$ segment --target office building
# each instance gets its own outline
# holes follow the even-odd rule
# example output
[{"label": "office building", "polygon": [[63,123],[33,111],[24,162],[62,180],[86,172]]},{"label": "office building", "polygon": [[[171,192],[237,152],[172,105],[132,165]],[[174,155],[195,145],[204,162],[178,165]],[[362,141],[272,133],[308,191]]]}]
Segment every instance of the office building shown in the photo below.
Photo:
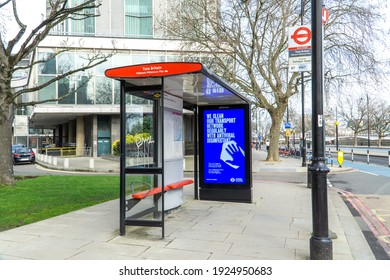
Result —
[{"label": "office building", "polygon": [[[161,23],[169,16],[169,11],[177,1],[159,0],[104,0],[98,10],[86,11],[100,16],[80,20],[68,19],[55,27],[35,51],[34,60],[47,60],[39,64],[31,71],[29,85],[40,85],[66,72],[87,64],[92,56],[102,54],[106,55],[115,53],[106,62],[90,69],[70,75],[51,84],[28,96],[29,101],[34,100],[38,102],[35,106],[25,108],[25,115],[29,117],[29,135],[25,137],[27,144],[38,148],[49,145],[58,147],[67,146],[75,146],[77,155],[83,155],[100,156],[112,153],[112,143],[119,138],[119,82],[106,78],[104,74],[106,69],[115,67],[145,63],[179,61],[203,61],[198,53],[190,53],[184,54],[179,51],[180,47],[179,41],[168,39]],[[142,100],[132,97],[131,104],[136,119],[137,114],[147,111],[149,105]],[[65,44],[68,50],[50,59],[54,53],[63,50]],[[84,0],[69,0],[70,5],[77,5]],[[47,1],[47,14],[51,11]],[[49,99],[54,99],[50,102],[38,103]],[[191,139],[192,135],[187,135],[187,139]],[[186,124],[191,120],[185,120]]]}]

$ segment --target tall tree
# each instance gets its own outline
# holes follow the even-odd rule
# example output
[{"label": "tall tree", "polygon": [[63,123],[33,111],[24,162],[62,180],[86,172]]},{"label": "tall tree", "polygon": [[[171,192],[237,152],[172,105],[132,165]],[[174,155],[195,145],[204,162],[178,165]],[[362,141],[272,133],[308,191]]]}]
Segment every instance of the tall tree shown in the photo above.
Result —
[{"label": "tall tree", "polygon": [[[299,142],[302,134],[302,114],[300,108],[298,107],[293,107],[290,103],[288,113],[289,111],[289,123],[291,124],[292,130],[296,135],[298,137],[295,139],[297,144]],[[311,115],[307,114],[304,114],[304,120],[305,130],[306,134],[311,134]],[[299,112],[298,109],[298,108],[299,108]]]},{"label": "tall tree", "polygon": [[[191,0],[185,1],[177,0],[170,3],[178,5],[172,8],[173,13],[169,16],[170,24],[166,35],[184,40],[183,49],[205,53],[204,63],[210,68],[236,87],[241,92],[245,93],[255,105],[266,110],[270,115],[272,122],[270,133],[271,141],[267,161],[278,161],[278,142],[283,119],[287,106],[289,98],[299,92],[300,76],[298,72],[288,73],[288,28],[300,25],[301,0],[272,0],[268,1],[248,0]],[[372,46],[377,37],[378,31],[374,24],[379,18],[379,7],[365,1],[347,0],[330,0],[326,3],[331,16],[329,22],[325,26],[325,61],[332,61],[325,64],[326,77],[330,79],[333,85],[340,85],[342,80],[349,76],[354,75],[366,80],[377,75],[376,61]],[[310,24],[309,15],[310,1],[305,0],[304,20],[306,24]]]},{"label": "tall tree", "polygon": [[[77,69],[68,69],[54,78],[34,87],[24,87],[12,88],[11,83],[13,75],[19,71],[24,71],[30,69],[40,63],[44,63],[71,48],[65,41],[62,49],[56,52],[51,56],[43,59],[32,60],[25,65],[20,62],[34,53],[34,49],[47,37],[52,28],[67,19],[78,20],[84,20],[88,18],[98,16],[98,8],[101,4],[101,1],[89,0],[79,1],[77,5],[69,5],[70,1],[66,0],[47,0],[48,9],[47,16],[36,26],[30,31],[26,25],[19,16],[17,4],[17,0],[7,0],[0,3],[0,18],[4,15],[3,11],[8,8],[11,12],[12,16],[18,27],[16,34],[6,34],[12,38],[7,39],[4,32],[0,32],[0,172],[1,176],[0,181],[0,185],[12,185],[14,182],[14,177],[11,150],[12,136],[12,125],[14,117],[14,112],[17,107],[21,105],[17,103],[18,97],[24,94],[32,93],[45,87],[56,81],[64,78],[77,72],[86,70],[106,61],[108,56],[104,55],[97,51],[87,58],[86,62]],[[9,27],[5,25],[8,21],[0,20],[1,30],[5,30]],[[28,102],[22,105],[34,105],[38,102]],[[43,100],[38,103],[45,102],[49,100]]]},{"label": "tall tree", "polygon": [[260,143],[265,143],[266,141],[269,137],[269,133],[271,125],[271,121],[269,117],[269,115],[265,110],[258,107],[254,107],[256,108],[252,108],[252,135],[254,135],[256,139],[256,141],[258,140],[260,135]]},{"label": "tall tree", "polygon": [[390,105],[387,100],[382,99],[380,99],[375,101],[375,103],[371,105],[372,110],[371,111],[371,127],[373,132],[377,134],[378,138],[378,146],[381,147],[382,145],[382,139],[385,137],[390,136]]},{"label": "tall tree", "polygon": [[357,138],[358,134],[362,132],[367,130],[367,103],[365,97],[355,97],[349,96],[349,98],[346,97],[344,101],[340,104],[341,110],[340,114],[342,119],[346,124],[347,128],[351,129],[353,133],[354,142],[354,146],[357,146]]}]

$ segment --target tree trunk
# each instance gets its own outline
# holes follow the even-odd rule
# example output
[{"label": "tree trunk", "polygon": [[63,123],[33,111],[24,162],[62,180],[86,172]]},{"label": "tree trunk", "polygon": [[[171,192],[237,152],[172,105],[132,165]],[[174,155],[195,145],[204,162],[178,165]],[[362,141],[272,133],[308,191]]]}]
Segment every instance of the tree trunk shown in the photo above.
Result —
[{"label": "tree trunk", "polygon": [[357,145],[357,133],[354,133],[354,147],[358,146]]},{"label": "tree trunk", "polygon": [[12,126],[13,120],[14,106],[8,100],[3,97],[8,95],[2,92],[0,99],[0,152],[0,174],[1,172],[0,186],[9,185],[14,185],[14,176],[12,156],[12,149],[11,151],[12,143]]},{"label": "tree trunk", "polygon": [[272,123],[270,131],[270,146],[268,152],[267,159],[265,160],[270,161],[278,161],[279,159],[279,141],[280,131],[284,113],[286,108],[286,106],[282,105],[281,106],[271,112],[270,113],[272,121]]}]

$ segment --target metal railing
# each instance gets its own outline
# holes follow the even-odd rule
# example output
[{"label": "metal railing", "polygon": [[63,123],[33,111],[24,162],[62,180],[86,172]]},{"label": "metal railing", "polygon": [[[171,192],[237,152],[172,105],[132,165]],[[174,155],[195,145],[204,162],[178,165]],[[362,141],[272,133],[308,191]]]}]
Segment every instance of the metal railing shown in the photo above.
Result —
[{"label": "metal railing", "polygon": [[[40,151],[40,153],[50,156],[57,156],[61,157],[70,156],[77,156],[77,150],[79,150],[75,147],[54,147],[50,148],[42,148]],[[81,149],[83,150],[81,155],[87,157],[91,157],[92,155],[92,151],[91,147],[86,147]]]}]

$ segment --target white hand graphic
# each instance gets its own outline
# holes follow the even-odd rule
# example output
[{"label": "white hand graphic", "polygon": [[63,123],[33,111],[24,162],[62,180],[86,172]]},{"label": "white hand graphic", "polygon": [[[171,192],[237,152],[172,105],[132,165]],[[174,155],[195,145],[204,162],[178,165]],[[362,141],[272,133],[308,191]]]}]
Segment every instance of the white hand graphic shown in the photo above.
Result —
[{"label": "white hand graphic", "polygon": [[233,168],[236,169],[240,167],[236,162],[240,162],[239,158],[245,157],[245,153],[242,149],[242,148],[238,146],[236,142],[234,140],[223,143],[221,152],[220,157],[220,159]]}]

